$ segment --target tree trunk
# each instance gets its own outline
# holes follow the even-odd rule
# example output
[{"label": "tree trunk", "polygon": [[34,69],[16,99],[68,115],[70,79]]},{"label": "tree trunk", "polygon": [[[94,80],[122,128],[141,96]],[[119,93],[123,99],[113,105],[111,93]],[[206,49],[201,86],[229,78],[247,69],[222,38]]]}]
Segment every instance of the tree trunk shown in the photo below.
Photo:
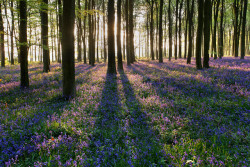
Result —
[{"label": "tree trunk", "polygon": [[178,53],[177,48],[178,34],[178,12],[179,0],[176,0],[176,14],[175,29],[175,54],[174,52],[175,56],[175,60],[177,60],[177,57]]},{"label": "tree trunk", "polygon": [[212,15],[212,5],[211,0],[205,0],[204,9],[204,57],[203,64],[204,68],[209,68],[209,54],[210,38],[210,23]]},{"label": "tree trunk", "polygon": [[130,44],[129,39],[130,39],[129,35],[130,37],[129,30],[129,9],[128,11],[129,0],[125,0],[125,12],[126,28],[126,48],[127,62],[127,66],[130,66],[131,64],[130,48]]},{"label": "tree trunk", "polygon": [[[103,39],[104,45],[103,43],[104,53],[104,61],[106,64],[107,59],[107,55],[106,42],[106,30],[105,19],[105,15],[103,15],[103,31],[104,31],[103,35]],[[103,5],[102,3],[103,7],[103,13],[105,13],[105,4],[104,0],[102,1]]]},{"label": "tree trunk", "polygon": [[[12,23],[10,35],[11,39],[11,65],[14,65],[14,27],[15,29],[14,24],[14,14],[13,10],[12,10],[11,9]],[[13,4],[13,0],[11,0],[10,5],[11,3],[11,8],[13,9]]]},{"label": "tree trunk", "polygon": [[[4,39],[4,33],[1,33],[0,38],[0,44],[1,60],[1,67],[5,67],[5,54]],[[2,4],[0,1],[0,32],[4,32],[3,18],[2,13]]]},{"label": "tree trunk", "polygon": [[220,16],[221,14],[220,24],[220,28],[219,43],[219,58],[221,59],[223,57],[224,53],[224,45],[223,47],[224,43],[223,45],[224,39],[223,41],[224,34],[224,30],[222,29],[224,29],[223,25],[224,11],[224,0],[222,0],[221,3],[221,11]]},{"label": "tree trunk", "polygon": [[123,70],[122,54],[121,45],[121,0],[117,0],[117,52],[118,64],[118,68],[119,70]]},{"label": "tree trunk", "polygon": [[99,20],[99,15],[98,13],[97,20],[97,31],[96,29],[97,33],[96,38],[97,42],[96,47],[97,45],[96,49],[97,53],[96,54],[97,61],[99,64],[99,27],[100,23],[99,25],[100,18]]},{"label": "tree trunk", "polygon": [[163,34],[162,25],[162,21],[163,15],[162,17],[163,13],[163,0],[160,0],[160,7],[159,22],[159,63],[163,63],[163,57],[162,50],[163,44],[162,46],[163,38]]},{"label": "tree trunk", "polygon": [[63,96],[67,99],[69,99],[75,96],[76,91],[75,82],[75,64],[74,53],[75,55],[74,46],[74,33],[75,13],[75,0],[64,0],[63,3],[63,22],[62,43],[62,62],[63,82]]},{"label": "tree trunk", "polygon": [[197,30],[196,47],[196,68],[198,69],[202,69],[201,58],[201,51],[202,39],[203,23],[203,0],[197,0],[198,4],[198,26]]},{"label": "tree trunk", "polygon": [[185,13],[185,19],[186,17],[185,22],[186,20],[185,25],[185,43],[184,46],[185,44],[184,55],[184,59],[188,58],[187,57],[187,42],[188,28],[188,11],[186,6]]},{"label": "tree trunk", "polygon": [[21,0],[19,1],[20,3],[20,29],[19,33],[20,39],[19,39],[21,44],[20,47],[20,59],[21,77],[21,85],[20,83],[21,89],[24,89],[29,87],[28,65],[28,57],[27,40],[27,4],[26,0]]},{"label": "tree trunk", "polygon": [[189,41],[188,52],[187,64],[191,64],[191,59],[193,52],[192,53],[193,45],[193,40],[192,31],[193,21],[194,5],[194,0],[192,0],[192,4],[190,9],[190,0],[187,1],[188,9],[188,14],[189,28],[188,37]]},{"label": "tree trunk", "polygon": [[129,11],[129,37],[130,49],[129,47],[130,56],[131,60],[130,58],[130,63],[134,63],[135,61],[134,45],[134,29],[133,16],[134,0],[129,0],[129,9],[128,7]]},{"label": "tree trunk", "polygon": [[81,62],[82,60],[82,40],[81,42],[82,34],[82,28],[81,13],[81,5],[80,0],[78,0],[78,18],[77,16],[78,20],[77,35],[78,35],[77,38],[77,49],[78,53],[77,58],[78,62]]},{"label": "tree trunk", "polygon": [[180,1],[179,16],[179,56],[177,57],[182,58],[182,39],[181,41],[182,37],[182,27],[181,22],[182,18],[182,14],[183,0]]},{"label": "tree trunk", "polygon": [[58,63],[61,63],[61,53],[59,53],[63,50],[61,50],[62,42],[62,22],[63,12],[61,0],[58,0],[58,18],[59,24],[58,22],[59,26],[58,24],[59,28],[59,32],[58,35],[59,33],[58,48]]},{"label": "tree trunk", "polygon": [[43,0],[41,4],[41,34],[42,40],[43,56],[43,72],[48,73],[50,70],[49,63],[49,54],[48,37],[48,0]]},{"label": "tree trunk", "polygon": [[[84,24],[83,22],[84,25],[83,30],[84,28],[84,33],[82,41],[83,41],[83,54],[84,64],[87,64],[87,56],[86,41],[86,16],[84,16],[84,21],[83,19]],[[87,8],[88,4],[87,6],[87,0],[85,0],[85,10],[89,9]]]},{"label": "tree trunk", "polygon": [[169,22],[169,61],[171,61],[172,55],[172,18],[171,14],[172,16],[171,7],[171,0],[169,0],[168,12]]},{"label": "tree trunk", "polygon": [[151,55],[151,59],[154,60],[155,60],[154,53],[154,46],[153,48],[154,44],[154,20],[153,16],[154,12],[153,7],[154,9],[154,1],[150,2],[152,3],[151,6],[151,15],[150,20],[151,18],[150,25],[150,41]]},{"label": "tree trunk", "polygon": [[114,0],[109,0],[108,3],[108,69],[107,73],[110,74],[116,74],[116,70],[115,53],[115,40],[114,31],[115,19],[115,15]]},{"label": "tree trunk", "polygon": [[214,22],[213,37],[212,41],[213,49],[213,55],[214,59],[217,59],[217,48],[216,41],[217,27],[218,15],[220,0],[216,0],[218,1],[214,1]]},{"label": "tree trunk", "polygon": [[244,0],[244,4],[243,19],[242,27],[241,46],[241,59],[244,59],[246,51],[245,43],[246,43],[245,37],[246,35],[245,36],[246,27],[245,29],[246,25],[246,18],[247,10],[248,0]]}]

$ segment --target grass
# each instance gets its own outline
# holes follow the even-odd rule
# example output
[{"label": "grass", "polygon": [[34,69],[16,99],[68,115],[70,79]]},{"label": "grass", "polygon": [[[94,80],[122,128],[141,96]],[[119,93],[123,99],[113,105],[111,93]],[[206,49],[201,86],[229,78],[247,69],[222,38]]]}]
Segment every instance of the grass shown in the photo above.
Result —
[{"label": "grass", "polygon": [[29,65],[30,89],[23,91],[19,90],[19,66],[9,66],[0,69],[0,152],[0,166],[249,166],[250,162],[249,147],[250,137],[249,133],[250,93],[250,60],[247,56],[245,60],[226,58],[219,60],[212,60],[209,65],[213,68],[196,71],[194,63],[187,66],[184,59],[160,64],[148,61],[139,61],[116,75],[106,75],[106,64],[99,64],[93,67],[79,63],[76,64],[77,97],[68,102],[61,98],[62,87],[61,64],[51,64],[51,72],[47,74],[42,73],[42,64],[33,64]]}]

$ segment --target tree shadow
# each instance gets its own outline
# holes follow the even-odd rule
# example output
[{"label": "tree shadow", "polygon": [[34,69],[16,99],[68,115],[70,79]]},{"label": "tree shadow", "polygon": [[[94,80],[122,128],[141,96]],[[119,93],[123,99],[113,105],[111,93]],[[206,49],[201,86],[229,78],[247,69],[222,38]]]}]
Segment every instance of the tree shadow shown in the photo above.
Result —
[{"label": "tree shadow", "polygon": [[125,143],[125,137],[123,129],[123,116],[121,110],[121,105],[119,101],[117,82],[117,75],[111,75],[107,74],[105,84],[102,93],[101,101],[99,105],[98,110],[95,115],[97,119],[95,123],[95,127],[90,143],[88,152],[87,157],[89,157],[87,161],[87,166],[126,166],[126,153],[128,149]]},{"label": "tree shadow", "polygon": [[[208,96],[216,94],[218,92],[224,92],[236,94],[236,96],[242,95],[247,96],[250,92],[250,83],[248,79],[247,79],[250,74],[248,71],[236,69],[222,69],[214,67],[207,70],[202,71],[198,71],[193,67],[176,64],[175,63],[174,67],[167,64],[151,63],[146,64],[141,63],[134,64],[131,70],[138,74],[142,73],[146,70],[151,77],[158,77],[160,82],[166,81],[164,82],[175,83],[175,87],[183,89],[182,93],[191,94],[196,93],[197,97],[202,96]],[[172,76],[174,72],[180,72],[179,74],[184,73],[177,79]],[[191,83],[187,88],[187,82]],[[198,93],[197,91],[197,87],[200,88]],[[199,80],[194,77],[199,76]],[[215,73],[216,69],[220,72]],[[162,73],[164,73],[167,75],[162,76]],[[133,71],[137,68],[137,72]],[[244,93],[241,89],[245,89]],[[154,80],[157,85],[157,80]],[[170,77],[168,72],[171,73]],[[193,84],[194,81],[197,85]]]},{"label": "tree shadow", "polygon": [[[35,147],[32,141],[36,138],[36,134],[46,133],[46,123],[51,116],[55,114],[60,116],[64,108],[70,105],[71,101],[66,101],[61,95],[62,89],[62,85],[61,81],[55,80],[60,74],[53,74],[49,76],[45,76],[40,80],[36,81],[32,83],[29,89],[24,90],[20,90],[19,86],[17,86],[12,89],[5,92],[1,92],[0,95],[1,100],[0,109],[1,116],[0,123],[0,166],[4,166],[4,163],[10,159],[18,156],[20,159],[25,154],[26,156],[35,151]],[[88,65],[83,66],[77,66],[77,74],[76,85],[78,86],[83,83],[89,81],[89,76],[98,69],[102,67],[102,65],[98,66],[93,69]],[[62,133],[58,131],[53,132],[53,136],[56,137]]]},{"label": "tree shadow", "polygon": [[[170,114],[176,116],[189,119],[189,126],[187,130],[190,135],[192,132],[192,137],[203,138],[201,139],[207,140],[213,136],[215,137],[218,144],[222,144],[224,140],[233,140],[232,132],[235,133],[238,131],[243,134],[239,129],[234,129],[240,125],[245,128],[250,124],[250,120],[244,115],[249,114],[249,109],[250,107],[247,98],[235,95],[228,91],[200,81],[194,78],[186,77],[173,78],[173,76],[165,77],[164,71],[150,67],[149,70],[145,71],[145,67],[140,64],[134,64],[129,68],[133,73],[141,76],[144,84],[149,84],[156,92],[159,97],[168,101],[173,105]],[[147,71],[155,75],[155,71],[160,73],[160,78],[153,78],[146,76]],[[243,140],[241,144],[245,144],[246,140],[242,139]]]},{"label": "tree shadow", "polygon": [[135,93],[129,80],[125,73],[121,72],[119,72],[120,74],[121,80],[123,87],[123,91],[125,95],[125,103],[127,106],[129,114],[128,117],[129,120],[128,133],[129,142],[132,153],[131,161],[133,162],[133,165],[138,166],[155,166],[153,165],[161,166],[165,163],[163,159],[162,148],[161,144],[160,146],[160,141],[157,137],[153,129],[151,129],[150,120],[150,119],[147,115],[147,111],[143,111],[141,108],[141,104],[140,103],[137,99]]}]

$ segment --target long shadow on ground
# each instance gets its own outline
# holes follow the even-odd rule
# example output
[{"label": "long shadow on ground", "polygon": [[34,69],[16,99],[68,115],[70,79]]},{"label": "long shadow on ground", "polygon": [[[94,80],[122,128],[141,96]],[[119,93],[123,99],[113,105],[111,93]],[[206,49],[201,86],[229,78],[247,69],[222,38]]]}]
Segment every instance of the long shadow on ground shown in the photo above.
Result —
[{"label": "long shadow on ground", "polygon": [[95,116],[97,119],[95,123],[95,127],[89,147],[88,154],[87,153],[88,161],[87,166],[127,166],[127,153],[128,149],[125,144],[125,134],[123,130],[123,116],[121,110],[121,104],[119,104],[119,99],[118,95],[116,75],[107,75],[104,87],[102,93],[101,101],[97,112]]},{"label": "long shadow on ground", "polygon": [[150,117],[149,119],[146,115],[146,111],[142,111],[141,106],[141,105],[137,99],[131,84],[128,78],[125,73],[121,72],[120,73],[121,79],[123,87],[123,91],[125,95],[126,100],[125,101],[125,105],[126,103],[128,109],[129,115],[128,140],[132,154],[132,157],[131,162],[132,160],[134,166],[156,166],[154,165],[160,166],[164,165],[163,155],[161,149],[161,147],[159,141],[154,132],[151,128],[149,122],[148,124]]},{"label": "long shadow on ground", "polygon": [[[33,83],[29,89],[22,91],[18,86],[6,92],[1,92],[0,97],[4,97],[0,101],[6,102],[7,108],[5,106],[0,106],[0,111],[1,115],[0,120],[0,166],[4,166],[4,163],[12,158],[18,157],[18,159],[27,158],[29,154],[36,150],[34,143],[36,139],[36,134],[44,133],[42,134],[48,133],[46,127],[46,122],[52,115],[56,114],[60,116],[63,111],[63,109],[69,106],[70,102],[64,100],[61,96],[61,82],[54,82],[58,75],[62,74],[56,74],[49,76],[44,76],[45,79],[33,82]],[[99,69],[103,65],[97,66],[93,69],[90,65],[80,65],[76,68],[77,70],[76,83],[78,85],[88,81],[89,75]],[[55,137],[60,136],[61,132],[51,130],[54,136]],[[49,93],[53,91],[57,91],[54,93]],[[79,76],[80,74],[84,77]]]},{"label": "long shadow on ground", "polygon": [[[173,111],[172,115],[176,115],[181,117],[190,119],[189,125],[187,132],[192,133],[192,137],[203,138],[201,139],[207,140],[214,136],[217,144],[219,145],[225,144],[229,141],[232,142],[230,146],[238,149],[239,143],[243,145],[241,149],[245,156],[248,148],[247,141],[244,136],[246,131],[249,131],[249,118],[245,116],[249,111],[250,107],[248,103],[247,98],[232,94],[231,93],[220,88],[213,87],[207,83],[204,83],[194,78],[181,78],[165,77],[164,73],[168,75],[165,71],[151,67],[144,65],[136,64],[131,66],[130,70],[134,73],[139,75],[144,78],[143,82],[149,84],[161,98],[164,98],[168,101],[172,101],[173,105],[172,111]],[[162,77],[156,79],[154,78],[147,77],[146,73],[154,74],[156,71],[161,73]],[[235,142],[231,132],[241,134],[241,141]],[[240,126],[245,132],[236,128]],[[148,70],[145,72],[146,67]]]}]

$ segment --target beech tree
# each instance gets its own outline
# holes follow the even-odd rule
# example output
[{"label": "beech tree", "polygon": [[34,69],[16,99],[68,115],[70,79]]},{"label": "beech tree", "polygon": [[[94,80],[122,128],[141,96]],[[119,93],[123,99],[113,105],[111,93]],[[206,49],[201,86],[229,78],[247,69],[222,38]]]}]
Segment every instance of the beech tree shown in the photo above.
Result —
[{"label": "beech tree", "polygon": [[115,42],[114,31],[115,19],[115,15],[114,0],[108,0],[108,69],[107,73],[110,74],[116,74],[116,70],[115,55]]},{"label": "beech tree", "polygon": [[43,0],[41,4],[41,36],[42,40],[43,56],[43,72],[47,72],[46,73],[50,71],[50,66],[49,68],[50,62],[49,46],[48,43],[48,0]]},{"label": "beech tree", "polygon": [[5,67],[5,54],[4,39],[4,26],[2,12],[2,4],[0,1],[0,33],[1,31],[0,38],[0,45],[1,61],[1,67]]},{"label": "beech tree", "polygon": [[62,40],[62,61],[63,81],[63,96],[67,99],[69,99],[75,96],[76,91],[75,82],[75,61],[74,57],[75,53],[74,48],[74,33],[75,13],[75,0],[64,0],[63,3],[63,19]]},{"label": "beech tree", "polygon": [[28,57],[27,40],[27,4],[26,0],[21,0],[19,1],[20,5],[19,4],[20,12],[20,28],[19,32],[20,48],[20,59],[21,77],[21,85],[20,83],[21,89],[24,89],[29,87],[28,65]]},{"label": "beech tree", "polygon": [[198,69],[202,69],[201,60],[201,53],[202,39],[203,23],[203,2],[204,4],[203,0],[197,0],[198,6],[198,27],[197,31],[196,44],[196,68]]},{"label": "beech tree", "polygon": [[119,70],[123,70],[122,54],[121,43],[121,0],[118,0],[117,3],[117,52],[118,64],[118,68]]}]

